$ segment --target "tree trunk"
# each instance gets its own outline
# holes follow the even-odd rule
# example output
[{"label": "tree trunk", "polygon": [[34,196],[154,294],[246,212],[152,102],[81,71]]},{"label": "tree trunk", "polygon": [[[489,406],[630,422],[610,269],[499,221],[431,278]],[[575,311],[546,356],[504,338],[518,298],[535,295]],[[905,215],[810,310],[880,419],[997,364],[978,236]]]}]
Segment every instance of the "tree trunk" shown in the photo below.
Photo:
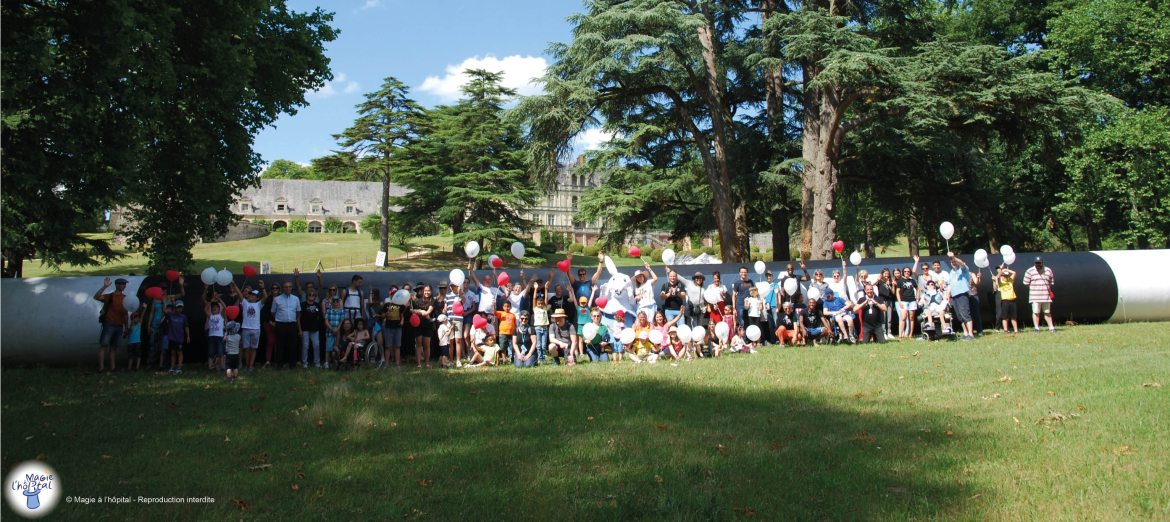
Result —
[{"label": "tree trunk", "polygon": [[865,225],[864,226],[865,239],[864,252],[866,258],[872,258],[876,257],[873,236],[872,214],[867,214],[864,220]]},{"label": "tree trunk", "polygon": [[750,242],[750,233],[747,225],[746,214],[746,201],[742,198],[738,198],[735,214],[736,236],[737,242],[740,246],[740,254],[739,262],[747,262],[751,261]]},{"label": "tree trunk", "polygon": [[1102,246],[1098,224],[1090,219],[1086,219],[1085,228],[1088,240],[1088,249],[1091,251],[1098,250],[1102,250]]},{"label": "tree trunk", "polygon": [[[831,259],[834,253],[832,245],[837,235],[837,224],[835,218],[835,205],[838,182],[837,160],[841,136],[838,127],[840,115],[838,111],[840,100],[839,93],[833,88],[821,89],[817,113],[810,116],[817,119],[816,130],[817,137],[812,157],[805,155],[805,160],[811,164],[812,174],[812,187],[815,199],[812,208],[812,236],[811,241],[812,259]],[[812,131],[806,127],[805,136],[809,135]],[[806,107],[806,120],[810,118]]]},{"label": "tree trunk", "polygon": [[3,256],[3,265],[1,277],[6,278],[23,278],[23,266],[24,254],[12,251],[6,251]]},{"label": "tree trunk", "polygon": [[721,259],[725,262],[743,261],[743,249],[739,242],[737,230],[742,227],[746,231],[746,215],[736,215],[734,199],[731,191],[727,136],[727,130],[724,118],[726,114],[719,78],[720,73],[716,59],[718,51],[716,47],[714,21],[710,12],[703,12],[708,22],[697,29],[699,40],[703,48],[702,54],[705,82],[701,91],[708,104],[713,141],[714,156],[713,161],[705,157],[704,162],[712,192],[713,203],[717,227],[720,238]]},{"label": "tree trunk", "polygon": [[[820,121],[819,114],[820,100],[819,89],[806,88],[804,92],[804,103],[802,145],[802,156],[807,162],[802,168],[801,211],[801,260],[823,259],[818,255],[814,255],[814,208],[817,204],[816,189],[815,156],[820,147]],[[807,86],[815,77],[817,65],[813,60],[803,64],[803,80]]]},{"label": "tree trunk", "polygon": [[790,256],[789,215],[789,210],[783,205],[778,205],[771,211],[772,237],[773,261],[786,261],[790,260]]},{"label": "tree trunk", "polygon": [[914,209],[912,207],[908,222],[907,236],[908,246],[908,254],[912,257],[919,254],[920,250],[919,242],[918,223],[917,219],[914,213]]},{"label": "tree trunk", "polygon": [[381,209],[382,216],[380,227],[380,251],[389,253],[388,249],[389,243],[389,201],[391,189],[390,175],[387,172],[382,175],[383,194],[382,192]]},{"label": "tree trunk", "polygon": [[999,254],[1000,242],[993,223],[989,220],[985,226],[989,242],[990,250],[990,254]]}]

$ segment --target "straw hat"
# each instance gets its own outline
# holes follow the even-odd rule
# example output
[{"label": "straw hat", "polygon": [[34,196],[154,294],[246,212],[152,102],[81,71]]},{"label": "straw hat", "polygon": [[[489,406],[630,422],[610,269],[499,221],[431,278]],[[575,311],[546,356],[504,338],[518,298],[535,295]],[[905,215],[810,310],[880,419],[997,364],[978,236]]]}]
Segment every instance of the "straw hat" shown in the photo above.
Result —
[{"label": "straw hat", "polygon": [[554,318],[567,318],[567,314],[566,314],[564,309],[559,308],[554,310],[554,313],[549,317]]}]

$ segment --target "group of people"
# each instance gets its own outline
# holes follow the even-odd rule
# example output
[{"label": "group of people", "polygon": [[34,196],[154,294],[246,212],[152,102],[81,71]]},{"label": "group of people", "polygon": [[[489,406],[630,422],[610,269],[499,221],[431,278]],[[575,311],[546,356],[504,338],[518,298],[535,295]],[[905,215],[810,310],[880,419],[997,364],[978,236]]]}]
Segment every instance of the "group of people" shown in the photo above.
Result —
[{"label": "group of people", "polygon": [[[416,368],[432,367],[431,349],[437,349],[440,368],[510,364],[518,367],[591,361],[680,362],[738,352],[751,353],[763,345],[801,345],[822,342],[884,342],[896,328],[898,340],[937,333],[951,336],[951,324],[958,324],[965,340],[982,333],[979,303],[980,274],[953,254],[948,254],[949,271],[943,271],[941,260],[928,265],[915,256],[916,275],[912,266],[872,275],[856,266],[851,277],[844,262],[827,280],[820,269],[810,275],[803,261],[798,275],[792,262],[778,277],[766,270],[761,281],[751,281],[744,266],[730,285],[714,270],[710,284],[700,271],[687,282],[668,266],[664,283],[647,263],[630,278],[611,268],[607,282],[599,282],[607,264],[602,253],[592,277],[584,267],[558,281],[555,268],[543,279],[520,272],[518,281],[509,283],[494,268],[491,275],[469,270],[459,283],[391,285],[385,297],[354,274],[348,287],[324,286],[320,276],[302,286],[299,272],[282,284],[237,287],[234,280],[223,294],[205,284],[201,293],[204,324],[192,327],[184,310],[185,280],[178,278],[178,293],[147,300],[137,311],[123,307],[126,279],[107,280],[93,298],[103,302],[99,371],[114,367],[114,355],[123,338],[128,342],[131,368],[141,367],[141,359],[177,374],[183,371],[183,349],[196,334],[206,337],[208,371],[224,371],[226,380],[238,379],[238,370],[253,371],[263,350],[262,366],[317,367],[357,366],[398,367],[411,359]],[[1041,316],[1053,332],[1051,313],[1053,274],[1039,256],[1024,276],[1037,332]],[[1014,283],[1017,273],[1001,265],[995,277],[996,309],[1005,332],[1017,332]],[[371,353],[379,354],[380,360],[363,360]]]}]

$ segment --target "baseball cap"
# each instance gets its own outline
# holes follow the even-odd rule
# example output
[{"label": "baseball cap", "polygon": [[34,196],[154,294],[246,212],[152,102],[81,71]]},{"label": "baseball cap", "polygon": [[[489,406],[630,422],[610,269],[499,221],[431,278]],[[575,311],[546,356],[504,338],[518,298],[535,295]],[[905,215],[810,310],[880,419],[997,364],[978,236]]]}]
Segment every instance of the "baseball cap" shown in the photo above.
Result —
[{"label": "baseball cap", "polygon": [[1043,263],[1043,258],[1040,256],[1036,256],[1034,263]]},{"label": "baseball cap", "polygon": [[618,310],[612,314],[616,317],[620,317],[624,318],[625,317],[625,313],[624,310]]},{"label": "baseball cap", "polygon": [[580,296],[578,300],[580,304],[587,304],[588,302],[588,298],[584,296]]},{"label": "baseball cap", "polygon": [[252,293],[250,294],[256,295],[260,295],[260,291],[256,290],[254,290],[250,292]]},{"label": "baseball cap", "polygon": [[184,305],[183,301],[181,300],[177,300],[174,304],[175,307],[183,307]]},{"label": "baseball cap", "polygon": [[128,284],[128,280],[124,278],[118,278],[113,282],[116,284]]}]

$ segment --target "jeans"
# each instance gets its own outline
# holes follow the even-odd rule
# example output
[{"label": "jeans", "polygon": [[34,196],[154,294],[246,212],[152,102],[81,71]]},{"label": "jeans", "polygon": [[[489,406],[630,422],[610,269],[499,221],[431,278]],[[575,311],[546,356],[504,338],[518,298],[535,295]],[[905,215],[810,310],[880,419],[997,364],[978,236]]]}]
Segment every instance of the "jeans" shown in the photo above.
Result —
[{"label": "jeans", "polygon": [[302,353],[301,358],[303,363],[307,365],[309,358],[309,348],[312,347],[312,352],[314,363],[319,365],[320,361],[320,338],[317,331],[303,331],[302,336]]},{"label": "jeans", "polygon": [[119,347],[125,327],[122,325],[115,325],[109,322],[104,322],[102,326],[100,338],[100,345],[102,348],[111,347],[115,349]]},{"label": "jeans", "polygon": [[779,322],[778,320],[779,310],[773,306],[767,314],[767,327],[761,339],[773,343],[778,341],[776,334]]},{"label": "jeans", "polygon": [[208,358],[210,359],[216,357],[225,355],[225,344],[224,337],[220,336],[209,336],[207,341],[208,353]]},{"label": "jeans", "polygon": [[166,332],[160,328],[156,327],[152,329],[152,335],[150,353],[147,363],[148,366],[155,364],[159,362],[161,352],[167,349],[168,342]]},{"label": "jeans", "polygon": [[600,345],[586,344],[585,347],[586,354],[588,355],[592,362],[609,362],[609,354],[602,351]]},{"label": "jeans", "polygon": [[533,367],[537,361],[538,355],[534,354],[534,356],[522,361],[518,356],[513,358],[514,366],[518,368]]},{"label": "jeans", "polygon": [[681,313],[680,311],[676,309],[672,310],[667,308],[664,312],[667,322],[671,321]]},{"label": "jeans", "polygon": [[541,362],[545,361],[547,357],[548,337],[548,327],[543,327],[539,326],[535,327],[535,331],[537,339],[537,359]]}]

